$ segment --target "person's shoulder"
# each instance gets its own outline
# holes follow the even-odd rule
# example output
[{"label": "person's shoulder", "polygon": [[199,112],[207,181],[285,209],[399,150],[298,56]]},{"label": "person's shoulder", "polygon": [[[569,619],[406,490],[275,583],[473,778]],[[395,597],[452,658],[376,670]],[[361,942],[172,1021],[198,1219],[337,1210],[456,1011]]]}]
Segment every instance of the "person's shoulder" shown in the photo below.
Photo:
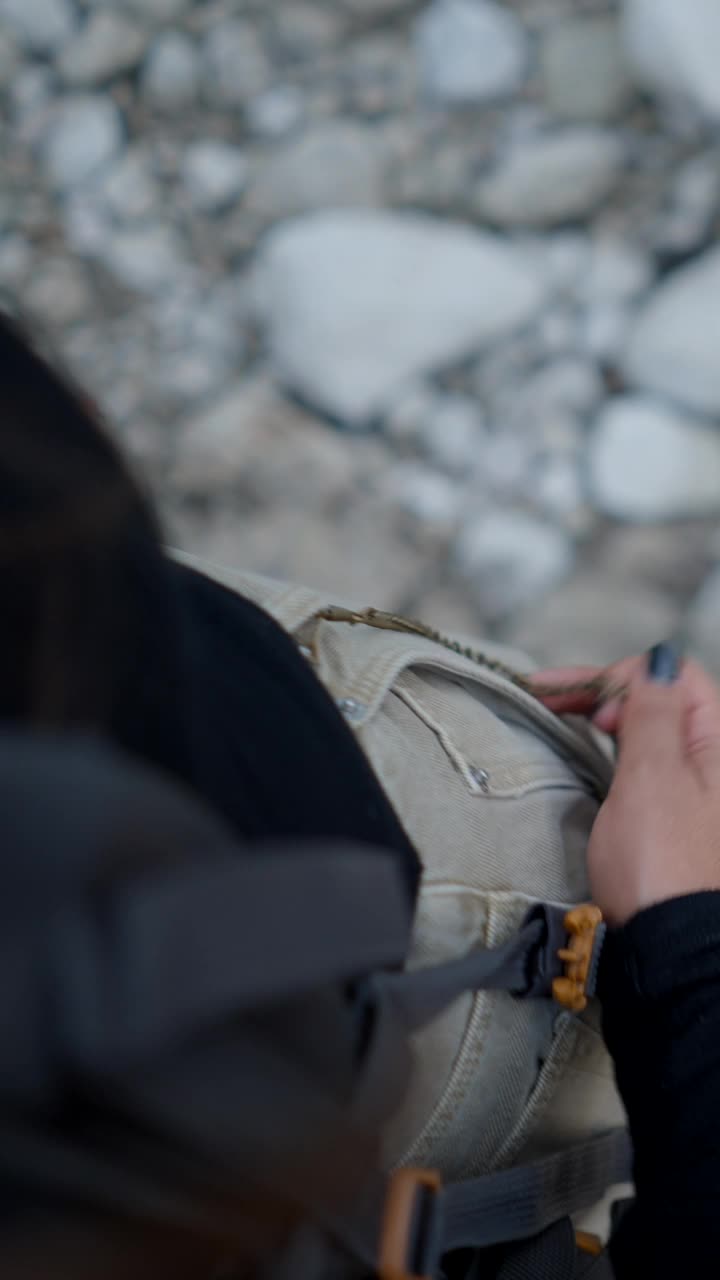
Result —
[{"label": "person's shoulder", "polygon": [[191,564],[174,560],[170,561],[172,574],[187,622],[215,631],[219,634],[230,632],[235,640],[242,638],[243,646],[257,643],[265,645],[271,640],[288,654],[295,654],[299,663],[300,657],[291,638],[265,610],[226,583]]}]

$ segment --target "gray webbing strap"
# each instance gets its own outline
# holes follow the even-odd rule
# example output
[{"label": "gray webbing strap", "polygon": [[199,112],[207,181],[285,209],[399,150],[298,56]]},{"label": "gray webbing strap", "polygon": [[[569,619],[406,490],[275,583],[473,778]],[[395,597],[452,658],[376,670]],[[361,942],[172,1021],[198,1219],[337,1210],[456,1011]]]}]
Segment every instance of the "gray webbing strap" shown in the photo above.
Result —
[{"label": "gray webbing strap", "polygon": [[627,1131],[618,1129],[553,1154],[533,1163],[453,1185],[440,1193],[442,1253],[461,1247],[482,1247],[529,1238],[544,1230],[559,1218],[590,1208],[615,1184],[629,1181],[632,1176],[632,1149]]},{"label": "gray webbing strap", "polygon": [[[539,1235],[559,1220],[596,1205],[613,1185],[632,1180],[632,1148],[627,1130],[616,1129],[531,1163],[450,1185],[425,1195],[419,1182],[411,1235],[407,1242],[409,1274],[438,1277],[441,1258],[456,1249],[482,1249],[529,1240]],[[365,1194],[357,1198],[352,1215],[342,1220],[325,1220],[325,1226],[333,1238],[369,1268],[376,1264],[388,1193],[388,1181],[380,1181],[366,1188]]]},{"label": "gray webbing strap", "polygon": [[382,974],[376,980],[378,987],[389,996],[410,1030],[418,1029],[440,1014],[452,1001],[465,992],[483,989],[496,989],[521,994],[527,991],[530,963],[543,937],[543,923],[534,920],[499,948],[479,948],[458,959],[434,967],[395,974]]}]

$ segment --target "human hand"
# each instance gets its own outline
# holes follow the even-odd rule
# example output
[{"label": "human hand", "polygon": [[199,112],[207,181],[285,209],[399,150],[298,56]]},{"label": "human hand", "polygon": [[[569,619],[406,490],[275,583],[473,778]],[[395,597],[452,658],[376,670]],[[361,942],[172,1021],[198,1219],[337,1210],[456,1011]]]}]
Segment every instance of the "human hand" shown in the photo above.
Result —
[{"label": "human hand", "polygon": [[[614,699],[593,716],[594,724],[618,737],[619,757],[613,785],[596,821],[588,848],[588,862],[593,898],[610,924],[619,927],[640,910],[661,901],[707,889],[720,889],[720,689],[698,664],[687,661],[679,672],[677,660],[667,646],[659,646],[646,658],[633,658],[609,668],[609,683],[628,686],[625,700]],[[537,673],[533,678],[539,683],[581,680],[601,673],[596,667]],[[592,712],[590,701],[582,696],[560,695],[542,700],[558,712]]]}]

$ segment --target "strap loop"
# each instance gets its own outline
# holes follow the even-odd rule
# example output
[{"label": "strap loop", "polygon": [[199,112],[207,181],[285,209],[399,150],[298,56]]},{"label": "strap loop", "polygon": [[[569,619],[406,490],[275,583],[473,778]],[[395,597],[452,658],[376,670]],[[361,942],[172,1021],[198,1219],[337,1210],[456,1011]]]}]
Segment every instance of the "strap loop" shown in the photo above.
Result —
[{"label": "strap loop", "polygon": [[390,1180],[385,1207],[380,1243],[378,1274],[379,1280],[432,1280],[439,1251],[437,1203],[441,1184],[440,1176],[433,1170],[408,1168],[396,1171]]}]

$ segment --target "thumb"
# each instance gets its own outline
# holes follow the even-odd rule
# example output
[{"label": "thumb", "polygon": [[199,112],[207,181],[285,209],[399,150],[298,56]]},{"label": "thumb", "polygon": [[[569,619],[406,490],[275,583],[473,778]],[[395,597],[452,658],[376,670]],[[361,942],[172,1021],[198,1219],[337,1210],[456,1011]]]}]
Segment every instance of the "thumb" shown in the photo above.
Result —
[{"label": "thumb", "polygon": [[680,657],[670,645],[658,645],[648,653],[647,660],[632,677],[619,728],[619,740],[620,748],[618,772],[641,769],[645,772],[650,768],[661,774],[681,766],[685,756],[684,728],[687,703],[684,687],[678,679],[680,668]]}]

